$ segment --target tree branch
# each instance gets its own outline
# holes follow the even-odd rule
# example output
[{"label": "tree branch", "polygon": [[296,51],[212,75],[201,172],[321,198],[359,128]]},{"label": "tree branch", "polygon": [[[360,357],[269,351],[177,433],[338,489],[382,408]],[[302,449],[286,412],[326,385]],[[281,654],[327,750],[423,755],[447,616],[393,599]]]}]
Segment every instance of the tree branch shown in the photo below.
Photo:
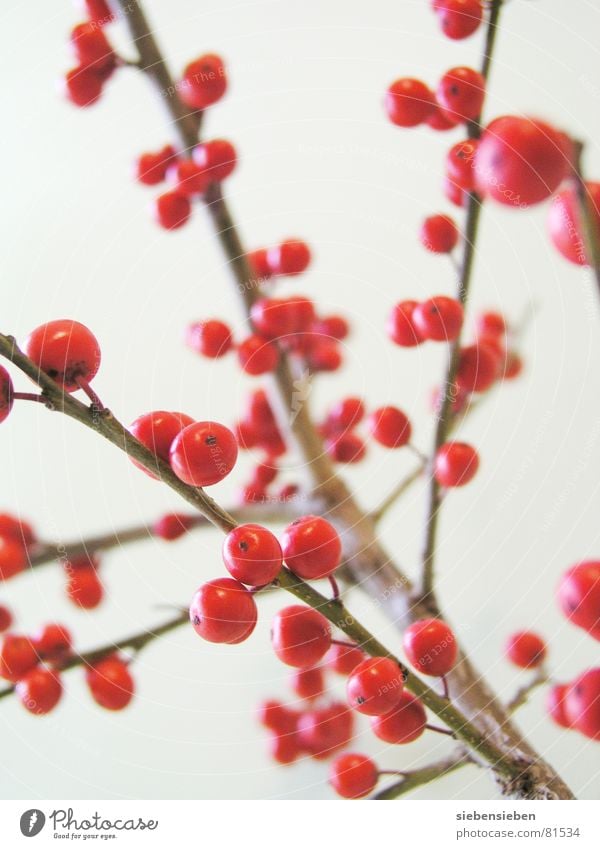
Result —
[{"label": "tree branch", "polygon": [[467,756],[463,752],[459,754],[433,763],[426,767],[406,773],[401,780],[378,792],[371,797],[374,800],[392,800],[404,795],[417,788],[447,775],[470,762]]}]

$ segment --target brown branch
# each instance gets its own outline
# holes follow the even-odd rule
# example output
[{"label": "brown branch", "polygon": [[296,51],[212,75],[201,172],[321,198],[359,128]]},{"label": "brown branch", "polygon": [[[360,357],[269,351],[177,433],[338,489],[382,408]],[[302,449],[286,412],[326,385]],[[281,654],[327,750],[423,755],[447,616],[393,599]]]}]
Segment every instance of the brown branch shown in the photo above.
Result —
[{"label": "brown branch", "polygon": [[467,756],[463,752],[459,754],[433,763],[426,767],[405,773],[401,780],[378,792],[371,797],[374,800],[392,800],[404,795],[418,787],[443,777],[464,766],[470,762]]},{"label": "brown branch", "polygon": [[599,296],[600,294],[600,235],[598,231],[596,210],[592,208],[592,201],[589,195],[585,182],[582,164],[584,145],[582,141],[574,141],[573,178],[581,223],[585,259],[589,264],[595,279]]}]

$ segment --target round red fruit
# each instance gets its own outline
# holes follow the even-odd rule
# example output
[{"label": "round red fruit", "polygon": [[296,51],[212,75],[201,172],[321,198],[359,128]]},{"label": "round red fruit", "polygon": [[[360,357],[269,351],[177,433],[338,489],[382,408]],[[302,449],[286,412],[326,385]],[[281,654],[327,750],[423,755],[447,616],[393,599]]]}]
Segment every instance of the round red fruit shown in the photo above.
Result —
[{"label": "round red fruit", "polygon": [[3,605],[0,605],[0,633],[7,631],[11,626],[13,622],[13,617],[12,613],[9,608]]},{"label": "round red fruit", "polygon": [[406,415],[399,409],[393,406],[385,406],[376,410],[369,416],[368,421],[369,430],[376,441],[388,448],[397,448],[405,446],[410,441],[412,429],[410,421]]},{"label": "round red fruit", "polygon": [[163,149],[155,153],[144,153],[139,156],[135,164],[135,178],[141,183],[147,185],[155,185],[164,181],[170,167],[177,159],[177,154],[175,149],[170,145],[166,145]]},{"label": "round red fruit", "polygon": [[83,68],[78,66],[67,72],[62,82],[62,88],[67,99],[77,107],[87,107],[92,105],[98,101],[102,93],[104,80],[94,69],[88,68]]},{"label": "round red fruit", "polygon": [[435,478],[440,485],[448,488],[463,486],[470,482],[474,477],[479,467],[479,457],[477,451],[471,446],[465,443],[452,441],[441,446],[436,455],[434,465]]},{"label": "round red fruit", "polygon": [[203,170],[209,183],[220,182],[229,177],[236,167],[237,157],[235,148],[229,141],[222,139],[215,139],[196,146],[193,151],[194,162]]},{"label": "round red fruit", "polygon": [[404,650],[409,661],[416,670],[424,674],[437,677],[446,675],[453,667],[456,662],[458,652],[456,639],[452,630],[446,623],[438,619],[422,619],[409,626],[404,633],[403,642]]},{"label": "round red fruit", "polygon": [[424,122],[434,112],[436,104],[434,95],[425,83],[420,80],[412,78],[402,78],[395,81],[387,90],[385,98],[385,109],[390,121],[398,126],[407,127],[414,127]]},{"label": "round red fruit", "polygon": [[190,605],[190,619],[196,632],[204,639],[210,642],[234,644],[241,642],[250,636],[256,625],[257,619],[257,608],[253,596],[241,583],[231,578],[218,578],[204,584],[196,592]]},{"label": "round red fruit", "polygon": [[296,669],[292,672],[290,680],[291,687],[298,697],[307,700],[312,700],[317,698],[323,694],[325,690],[325,683],[323,671],[321,667],[312,667],[314,668]]},{"label": "round red fruit", "polygon": [[484,392],[492,386],[500,375],[501,369],[501,360],[496,349],[491,345],[481,341],[480,342],[464,347],[460,351],[456,378],[459,385],[465,392]]},{"label": "round red fruit", "polygon": [[[141,415],[131,424],[130,431],[132,435],[157,457],[165,462],[169,462],[169,453],[174,440],[183,429],[193,423],[193,419],[185,414],[176,412],[163,411],[159,410]],[[153,478],[159,477],[159,469],[154,473],[146,469],[139,463],[132,458],[134,464],[140,468]]]},{"label": "round red fruit", "polygon": [[96,72],[103,72],[112,71],[116,65],[115,55],[103,31],[94,23],[90,21],[76,25],[73,29],[70,36],[71,48],[80,67],[92,70]]},{"label": "round red fruit", "polygon": [[247,338],[238,345],[237,353],[239,362],[243,371],[252,376],[256,376],[274,371],[277,366],[279,359],[279,352],[276,346],[262,335],[254,334]]},{"label": "round red fruit", "polygon": [[227,476],[232,470],[236,463],[238,452],[237,442],[233,433],[223,425],[212,421],[205,421],[191,424],[181,430],[172,443],[170,451],[170,465],[179,479],[192,486],[206,486],[216,484]]},{"label": "round red fruit", "polygon": [[421,702],[409,692],[401,692],[399,703],[390,711],[382,715],[371,717],[371,726],[373,731],[378,738],[388,743],[395,744],[407,744],[419,738],[424,731],[427,723],[426,712]]},{"label": "round red fruit", "polygon": [[27,637],[18,634],[6,633],[0,647],[0,676],[8,681],[15,682],[26,674],[31,669],[37,665],[39,658],[33,642]]},{"label": "round red fruit", "polygon": [[470,67],[456,67],[447,72],[441,79],[436,92],[437,100],[449,115],[451,120],[457,121],[471,121],[477,119],[481,111],[485,95],[485,79],[480,73]]},{"label": "round red fruit", "polygon": [[157,537],[166,541],[173,541],[183,536],[193,527],[197,524],[197,517],[184,514],[170,513],[162,516],[152,525],[152,533]]},{"label": "round red fruit", "polygon": [[309,580],[323,578],[332,574],[340,565],[342,553],[342,545],[338,532],[328,521],[321,517],[312,515],[308,515],[297,519],[286,528],[282,537],[282,548],[284,559],[288,568],[300,577]]},{"label": "round red fruit", "polygon": [[59,624],[48,624],[41,629],[33,636],[32,641],[35,648],[40,658],[44,660],[55,662],[61,662],[70,654],[72,646],[72,637],[69,631],[66,627]]},{"label": "round red fruit", "polygon": [[28,563],[27,554],[24,544],[13,537],[5,536],[3,533],[0,537],[0,581],[4,580],[8,580],[25,569]]},{"label": "round red fruit", "polygon": [[330,669],[339,674],[347,676],[365,659],[365,655],[363,651],[357,647],[338,644],[333,644],[326,659]]},{"label": "round red fruit", "polygon": [[64,319],[49,322],[33,330],[27,338],[24,345],[25,352],[41,371],[45,373],[58,383],[66,392],[73,392],[79,389],[78,378],[89,382],[94,378],[100,366],[101,352],[96,338],[86,326],[76,321]]},{"label": "round red fruit", "polygon": [[444,296],[436,296],[414,307],[412,316],[414,324],[423,338],[436,341],[453,342],[458,336],[462,327],[463,317],[463,308],[458,300]]},{"label": "round red fruit", "polygon": [[596,740],[600,740],[600,668],[593,668],[582,673],[568,688],[566,695],[565,712],[568,719],[575,728],[587,737]]},{"label": "round red fruit", "polygon": [[[590,262],[586,252],[585,240],[582,231],[579,203],[575,191],[572,187],[568,187],[559,193],[552,201],[548,213],[547,225],[551,240],[560,253],[569,261],[577,265],[589,266]],[[585,187],[587,195],[586,200],[591,217],[593,231],[596,235],[596,239],[600,238],[600,182],[586,182]]]},{"label": "round red fruit", "polygon": [[559,605],[564,615],[575,625],[589,632],[597,639],[600,639],[600,560],[580,562],[565,572],[561,578],[557,592]]},{"label": "round red fruit", "polygon": [[213,319],[194,323],[187,328],[186,341],[189,347],[197,353],[209,358],[219,358],[225,355],[232,348],[233,340],[231,331],[227,324],[217,319]]},{"label": "round red fruit", "polygon": [[191,204],[188,197],[176,191],[169,191],[159,196],[154,203],[154,215],[157,222],[162,228],[169,230],[174,230],[183,226],[187,221],[191,213]]},{"label": "round red fruit", "polygon": [[521,631],[510,636],[506,645],[506,654],[508,658],[514,665],[525,669],[538,667],[544,662],[547,652],[547,648],[543,639],[537,633],[526,631]]},{"label": "round red fruit", "polygon": [[329,623],[322,614],[311,608],[299,605],[292,605],[283,609],[275,616],[272,627],[271,636],[274,650],[278,658],[284,663],[293,667],[304,668],[316,666],[329,649],[331,645],[331,631]]},{"label": "round red fruit", "polygon": [[443,0],[438,5],[436,10],[442,31],[449,38],[455,40],[462,40],[473,34],[480,26],[483,15],[483,5],[481,0]]},{"label": "round red fruit", "polygon": [[93,698],[100,706],[106,709],[116,711],[124,709],[130,703],[134,693],[135,687],[134,681],[129,670],[127,663],[116,655],[112,655],[97,662],[86,670],[86,682]]},{"label": "round red fruit", "polygon": [[428,217],[423,222],[419,235],[421,243],[426,249],[434,253],[450,253],[454,248],[458,242],[459,234],[458,228],[453,220],[450,216],[440,214]]},{"label": "round red fruit", "polygon": [[228,570],[235,579],[250,586],[263,586],[272,582],[277,576],[282,567],[283,556],[281,547],[276,537],[267,529],[257,524],[245,524],[237,527],[228,533],[223,544],[223,559]]},{"label": "round red fruit", "polygon": [[403,673],[398,663],[390,658],[380,657],[372,657],[361,661],[352,671],[347,681],[347,697],[350,707],[363,714],[371,716],[384,714],[391,710],[399,703],[403,689],[404,683]]},{"label": "round red fruit", "polygon": [[298,722],[298,737],[303,748],[313,757],[319,760],[327,758],[335,752],[349,743],[352,738],[354,727],[354,718],[347,706],[339,702],[335,702],[327,707],[313,710],[302,713]]},{"label": "round red fruit", "polygon": [[295,275],[301,273],[306,270],[310,263],[311,259],[311,253],[308,245],[304,241],[297,239],[289,239],[276,246],[269,249],[267,255],[267,261],[271,274],[280,275]]},{"label": "round red fruit", "polygon": [[[475,158],[478,145],[478,140],[465,140],[455,144],[449,151],[446,157],[446,172],[447,176],[452,182],[454,186],[461,189],[463,193],[472,191],[475,187]],[[464,196],[461,201],[458,205],[464,205]],[[453,202],[457,202],[458,196]]]},{"label": "round red fruit", "polygon": [[377,768],[374,762],[365,755],[350,753],[346,753],[337,758],[331,765],[329,780],[334,789],[339,796],[349,799],[358,799],[369,795],[375,787],[379,777]]},{"label": "round red fruit", "polygon": [[227,79],[223,60],[216,54],[205,54],[187,65],[184,71],[182,81],[179,88],[179,92],[182,99],[188,106],[196,110],[203,110],[222,98],[227,88]]},{"label": "round red fruit", "polygon": [[[203,169],[199,167],[196,163],[188,159],[182,159],[171,164],[166,175],[174,187],[176,194],[185,198],[193,198],[204,193],[208,187],[209,183],[209,179]],[[185,204],[181,204],[181,209],[185,210]],[[158,216],[159,211],[158,208],[156,211]],[[169,227],[166,229],[173,229],[173,227]],[[187,220],[187,214],[184,219]]]},{"label": "round red fruit", "polygon": [[4,421],[7,418],[11,411],[13,403],[13,386],[11,377],[4,367],[0,366],[0,423]]},{"label": "round red fruit", "polygon": [[560,726],[567,729],[572,727],[572,723],[569,718],[566,711],[566,700],[570,685],[566,684],[556,684],[551,687],[548,692],[546,698],[546,710],[548,714],[555,723]]},{"label": "round red fruit", "polygon": [[85,609],[94,609],[100,604],[104,596],[104,592],[102,584],[95,569],[93,568],[76,568],[71,571],[66,589],[68,597],[76,604]]},{"label": "round red fruit", "polygon": [[346,432],[336,435],[328,439],[325,445],[327,453],[332,460],[337,463],[357,463],[362,461],[366,454],[366,445],[362,438],[353,432]]},{"label": "round red fruit", "polygon": [[386,331],[391,340],[396,344],[402,347],[414,347],[420,345],[424,340],[414,321],[413,315],[418,303],[412,300],[405,300],[395,305],[388,317],[386,324]]},{"label": "round red fruit", "polygon": [[62,695],[62,686],[58,673],[41,666],[29,671],[16,682],[15,689],[17,696],[25,708],[34,715],[44,715],[52,711],[59,701]]}]

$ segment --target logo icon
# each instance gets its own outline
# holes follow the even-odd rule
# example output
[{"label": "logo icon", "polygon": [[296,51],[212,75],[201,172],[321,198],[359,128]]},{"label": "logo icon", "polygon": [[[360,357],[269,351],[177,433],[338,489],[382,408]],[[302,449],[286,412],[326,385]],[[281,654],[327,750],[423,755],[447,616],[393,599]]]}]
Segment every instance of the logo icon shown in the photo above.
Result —
[{"label": "logo icon", "polygon": [[44,827],[46,818],[43,812],[38,809],[29,809],[22,814],[20,821],[20,828],[23,835],[27,837],[33,837],[39,834]]}]

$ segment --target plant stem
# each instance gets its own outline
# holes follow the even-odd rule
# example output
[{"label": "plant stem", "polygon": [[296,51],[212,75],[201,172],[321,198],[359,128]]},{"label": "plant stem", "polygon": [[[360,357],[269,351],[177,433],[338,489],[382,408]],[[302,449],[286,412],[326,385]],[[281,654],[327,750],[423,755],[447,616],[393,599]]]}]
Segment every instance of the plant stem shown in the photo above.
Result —
[{"label": "plant stem", "polygon": [[470,762],[464,754],[459,755],[441,760],[426,767],[409,772],[399,781],[372,796],[373,800],[391,800],[399,797],[418,787],[445,776]]},{"label": "plant stem", "polygon": [[541,667],[529,682],[529,683],[519,688],[511,700],[507,703],[506,708],[508,714],[512,714],[527,702],[530,695],[538,688],[549,682],[549,677],[547,672]]}]

